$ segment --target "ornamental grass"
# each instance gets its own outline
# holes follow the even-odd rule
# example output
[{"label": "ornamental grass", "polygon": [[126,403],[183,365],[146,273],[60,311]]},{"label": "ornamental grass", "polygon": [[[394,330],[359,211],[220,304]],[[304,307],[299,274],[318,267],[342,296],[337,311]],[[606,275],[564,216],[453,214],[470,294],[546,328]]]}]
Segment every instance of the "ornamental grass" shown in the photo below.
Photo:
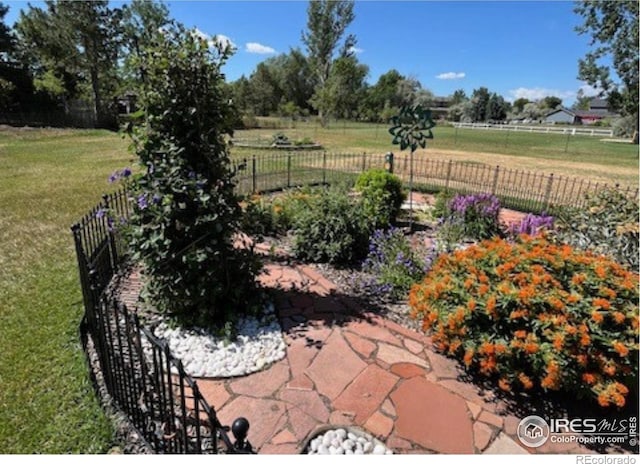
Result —
[{"label": "ornamental grass", "polygon": [[553,243],[544,236],[521,235],[515,243],[495,238],[440,257],[422,282],[412,287],[409,300],[413,316],[422,320],[424,330],[431,332],[434,344],[440,351],[457,358],[470,370],[492,379],[504,391],[563,391],[594,399],[601,407],[624,406],[630,389],[636,388],[638,376],[638,275],[608,258],[577,250],[568,245]]}]

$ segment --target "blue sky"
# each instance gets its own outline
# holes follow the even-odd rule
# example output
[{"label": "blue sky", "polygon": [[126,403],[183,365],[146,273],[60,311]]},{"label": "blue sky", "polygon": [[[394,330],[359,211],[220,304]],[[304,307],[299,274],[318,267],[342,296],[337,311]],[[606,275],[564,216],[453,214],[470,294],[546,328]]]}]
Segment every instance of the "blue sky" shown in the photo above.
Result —
[{"label": "blue sky", "polygon": [[[574,29],[582,20],[573,11],[573,1],[357,1],[354,8],[355,18],[348,31],[356,35],[358,60],[369,66],[368,82],[374,83],[380,75],[394,68],[404,75],[414,77],[437,95],[449,95],[461,87],[469,94],[474,88],[485,86],[511,100],[520,97],[535,99],[550,95],[562,97],[566,105],[572,104],[577,92],[584,84],[577,79],[577,62],[589,49],[589,37],[577,35]],[[304,50],[300,32],[306,27],[306,1],[174,1],[166,2],[175,19],[208,35],[226,36],[238,49],[224,68],[228,80],[234,80],[244,74],[248,76],[259,62],[277,53],[287,52],[291,48],[299,47]],[[27,8],[27,2],[4,1],[11,7],[6,23],[12,24],[21,8]],[[41,2],[30,2],[39,6]]]}]

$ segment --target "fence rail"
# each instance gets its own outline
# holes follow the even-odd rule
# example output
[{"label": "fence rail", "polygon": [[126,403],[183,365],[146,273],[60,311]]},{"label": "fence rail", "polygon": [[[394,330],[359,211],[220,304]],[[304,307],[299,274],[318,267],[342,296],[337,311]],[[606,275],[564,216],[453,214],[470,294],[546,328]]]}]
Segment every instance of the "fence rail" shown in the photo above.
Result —
[{"label": "fence rail", "polygon": [[[555,206],[583,206],[586,202],[586,196],[606,188],[615,188],[628,197],[636,199],[640,196],[637,188],[625,187],[564,176],[471,163],[436,160],[414,157],[413,164],[413,185],[418,189],[430,191],[446,190],[463,193],[493,193],[500,199],[503,206],[523,211],[540,212]],[[299,186],[331,183],[336,181],[353,179],[363,171],[373,168],[383,169],[390,164],[393,171],[403,182],[408,183],[412,174],[410,154],[404,153],[392,155],[390,161],[386,154],[331,154],[324,152],[302,152],[298,153],[267,153],[237,162],[235,167],[240,167],[236,178],[238,191],[245,194],[277,190]]]},{"label": "fence rail", "polygon": [[493,130],[519,132],[546,133],[578,135],[613,137],[613,130],[609,129],[596,129],[580,127],[554,126],[523,126],[507,124],[475,123],[453,123],[454,127],[459,128],[486,130]]},{"label": "fence rail", "polygon": [[89,344],[91,340],[105,387],[115,406],[123,412],[151,448],[158,453],[178,453],[217,454],[221,440],[227,453],[251,453],[251,447],[241,427],[233,444],[227,435],[228,428],[221,425],[214,410],[200,393],[197,384],[185,371],[180,360],[174,358],[165,342],[156,338],[125,305],[119,303],[113,294],[111,285],[123,264],[125,244],[112,221],[116,218],[128,219],[130,215],[130,203],[124,190],[103,197],[102,201],[72,227],[85,310],[80,329],[82,341],[90,363]]}]

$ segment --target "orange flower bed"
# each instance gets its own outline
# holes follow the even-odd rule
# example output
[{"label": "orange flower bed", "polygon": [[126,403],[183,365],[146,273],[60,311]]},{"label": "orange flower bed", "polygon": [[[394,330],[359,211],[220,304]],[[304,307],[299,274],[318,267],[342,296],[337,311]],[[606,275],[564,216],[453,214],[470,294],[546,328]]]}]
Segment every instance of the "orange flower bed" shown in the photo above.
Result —
[{"label": "orange flower bed", "polygon": [[440,257],[422,282],[413,286],[408,299],[413,316],[420,319],[425,330],[431,332],[434,344],[438,349],[461,360],[469,368],[494,379],[503,391],[531,390],[560,390],[588,396],[602,406],[624,406],[630,386],[638,383],[638,275],[606,257],[576,250],[567,245],[553,243],[543,236],[521,236],[516,244],[497,238]]}]

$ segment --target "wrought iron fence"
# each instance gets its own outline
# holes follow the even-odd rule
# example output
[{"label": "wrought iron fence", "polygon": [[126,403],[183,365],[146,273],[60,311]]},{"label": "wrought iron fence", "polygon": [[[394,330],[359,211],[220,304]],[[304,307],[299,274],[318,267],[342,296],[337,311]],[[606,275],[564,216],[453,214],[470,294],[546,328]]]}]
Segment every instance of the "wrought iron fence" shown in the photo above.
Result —
[{"label": "wrought iron fence", "polygon": [[[233,423],[234,444],[227,436],[228,427],[224,427],[219,421],[214,410],[200,393],[197,384],[184,370],[181,361],[173,357],[167,344],[153,335],[150,330],[141,324],[137,315],[115,299],[111,291],[111,284],[123,263],[125,244],[112,221],[130,216],[129,202],[125,191],[103,196],[103,201],[72,227],[85,309],[80,329],[83,345],[89,359],[88,346],[91,339],[105,387],[115,406],[123,412],[152,449],[159,453],[216,453],[220,451],[237,454],[253,453],[250,443],[246,440],[248,423],[243,417]],[[219,451],[219,440],[225,446]]]},{"label": "wrought iron fence", "polygon": [[[627,197],[638,199],[639,188],[625,187],[564,176],[464,162],[446,161],[415,157],[413,163],[413,181],[415,188],[433,192],[444,190],[463,193],[493,193],[500,199],[503,206],[523,211],[538,212],[547,210],[553,206],[584,206],[587,196],[606,188],[615,188]],[[238,192],[246,194],[270,191],[299,186],[330,183],[343,180],[352,180],[366,169],[391,167],[394,173],[407,183],[411,174],[411,164],[410,155],[406,153],[392,155],[390,164],[386,154],[331,154],[324,152],[301,152],[297,153],[267,153],[237,162],[236,167],[240,166],[237,177]]]}]

